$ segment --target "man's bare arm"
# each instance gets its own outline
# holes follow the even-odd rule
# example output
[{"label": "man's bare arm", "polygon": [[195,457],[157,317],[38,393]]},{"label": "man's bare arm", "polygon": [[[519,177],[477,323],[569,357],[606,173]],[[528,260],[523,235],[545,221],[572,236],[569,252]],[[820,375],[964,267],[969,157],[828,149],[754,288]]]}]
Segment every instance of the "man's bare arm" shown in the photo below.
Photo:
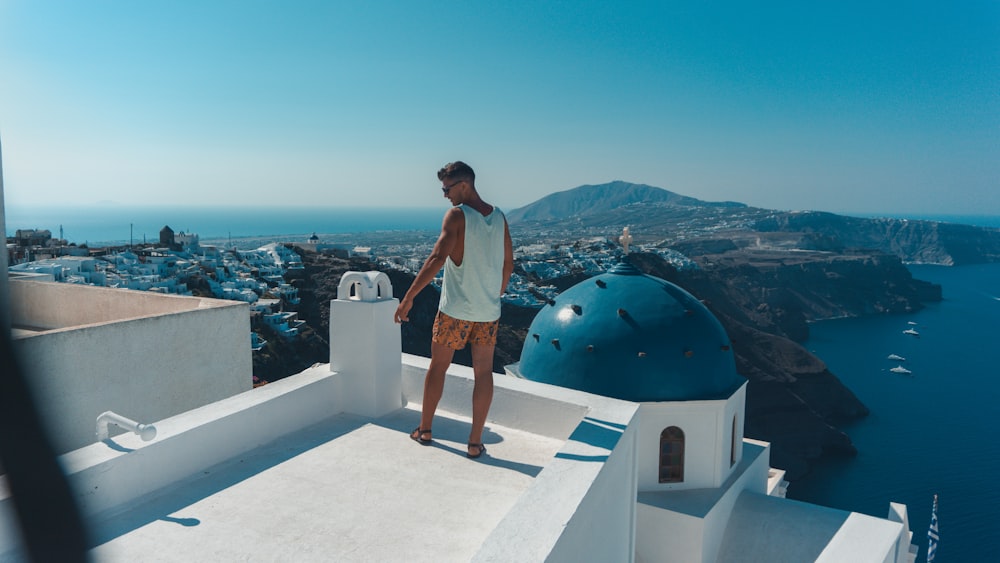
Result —
[{"label": "man's bare arm", "polygon": [[447,258],[454,249],[464,225],[464,215],[460,209],[456,207],[446,212],[442,225],[442,229],[435,246],[398,306],[394,318],[397,323],[408,321],[408,312],[412,308],[414,297],[431,282],[444,265]]}]

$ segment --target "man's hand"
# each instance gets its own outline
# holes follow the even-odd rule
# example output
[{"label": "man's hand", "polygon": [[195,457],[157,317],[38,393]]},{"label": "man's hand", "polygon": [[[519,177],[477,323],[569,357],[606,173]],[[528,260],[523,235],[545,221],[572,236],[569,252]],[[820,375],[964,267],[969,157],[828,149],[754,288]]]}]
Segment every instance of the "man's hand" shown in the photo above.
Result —
[{"label": "man's hand", "polygon": [[408,314],[413,304],[412,300],[404,298],[400,302],[394,315],[394,321],[398,324],[407,321],[409,321]]},{"label": "man's hand", "polygon": [[397,308],[394,317],[396,323],[409,321],[408,314],[413,305],[413,301],[417,294],[427,286],[444,266],[447,258],[451,253],[464,227],[464,215],[460,208],[453,207],[446,213],[442,223],[442,230],[430,255],[426,260]]}]

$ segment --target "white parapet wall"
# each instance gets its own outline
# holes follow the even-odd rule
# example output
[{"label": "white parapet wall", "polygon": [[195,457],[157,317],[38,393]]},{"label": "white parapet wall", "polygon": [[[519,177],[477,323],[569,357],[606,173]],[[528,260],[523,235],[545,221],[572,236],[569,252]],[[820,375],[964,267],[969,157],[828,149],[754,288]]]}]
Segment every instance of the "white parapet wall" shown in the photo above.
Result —
[{"label": "white parapet wall", "polygon": [[10,280],[11,321],[18,333],[13,346],[27,372],[31,387],[57,453],[64,453],[96,442],[95,421],[102,412],[111,411],[143,423],[159,420],[252,389],[249,313],[245,303],[46,282]]}]

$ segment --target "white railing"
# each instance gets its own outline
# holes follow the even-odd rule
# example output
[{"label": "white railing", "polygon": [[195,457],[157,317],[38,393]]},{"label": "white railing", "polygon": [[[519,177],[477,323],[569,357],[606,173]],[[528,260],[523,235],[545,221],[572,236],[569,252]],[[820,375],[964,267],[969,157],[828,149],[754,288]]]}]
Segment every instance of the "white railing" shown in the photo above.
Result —
[{"label": "white railing", "polygon": [[97,441],[103,441],[109,439],[109,426],[113,424],[140,436],[143,441],[150,441],[155,438],[157,432],[155,427],[151,424],[143,424],[127,418],[110,411],[105,411],[97,417],[96,425]]}]

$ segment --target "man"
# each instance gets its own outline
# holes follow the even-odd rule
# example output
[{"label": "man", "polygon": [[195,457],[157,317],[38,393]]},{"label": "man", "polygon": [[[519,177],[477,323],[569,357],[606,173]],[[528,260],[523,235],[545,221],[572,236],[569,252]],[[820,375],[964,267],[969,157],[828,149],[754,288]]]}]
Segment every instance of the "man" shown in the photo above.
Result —
[{"label": "man", "polygon": [[482,435],[493,395],[493,359],[500,309],[500,301],[513,270],[513,253],[508,224],[502,211],[482,200],[476,189],[474,171],[465,163],[456,161],[439,170],[437,175],[442,184],[443,194],[453,205],[444,216],[441,232],[432,251],[397,308],[394,319],[398,323],[406,321],[416,295],[444,268],[444,277],[438,311],[433,327],[430,365],[425,376],[421,423],[409,436],[420,444],[429,445],[432,441],[432,421],[443,391],[445,374],[450,365],[455,351],[470,345],[475,379],[472,400],[473,413],[467,455],[471,458],[478,458],[487,450],[482,442]]}]

